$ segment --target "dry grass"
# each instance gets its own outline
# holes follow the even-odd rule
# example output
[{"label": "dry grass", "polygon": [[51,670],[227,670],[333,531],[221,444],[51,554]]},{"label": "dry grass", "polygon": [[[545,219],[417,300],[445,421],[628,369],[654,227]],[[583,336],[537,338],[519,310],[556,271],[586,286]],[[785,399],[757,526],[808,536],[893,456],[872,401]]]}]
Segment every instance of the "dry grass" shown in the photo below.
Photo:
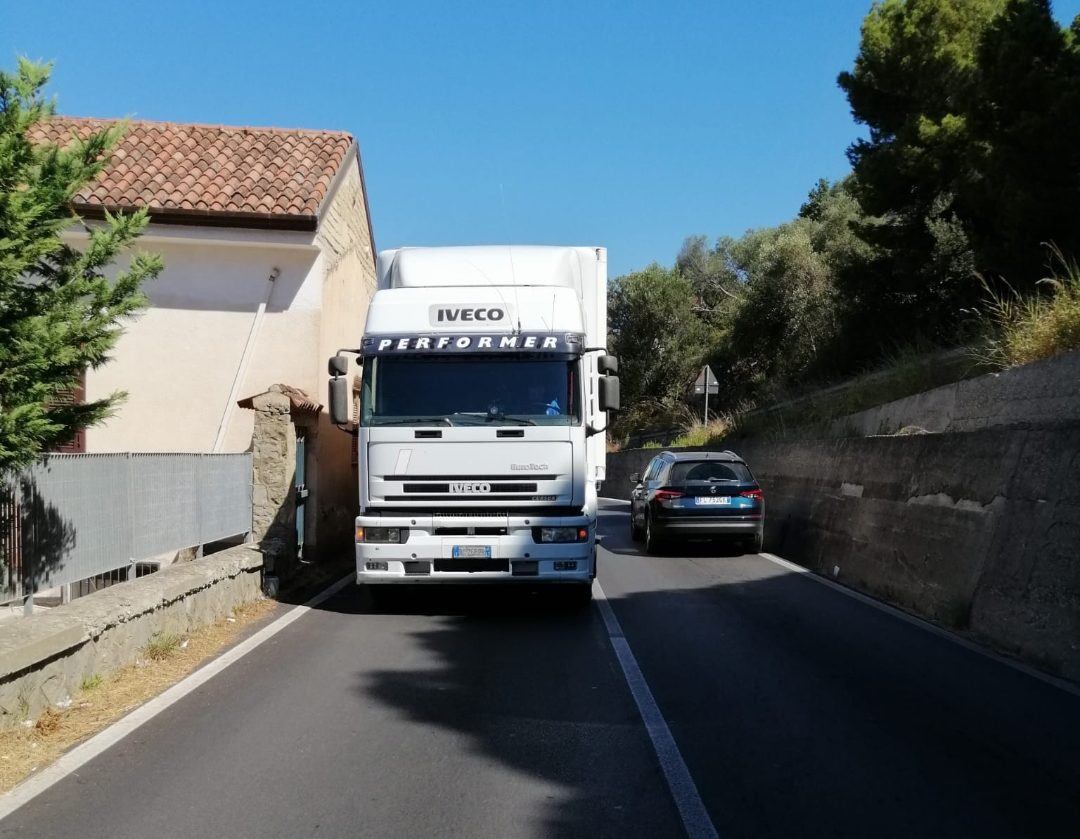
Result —
[{"label": "dry grass", "polygon": [[670,448],[696,448],[717,443],[730,435],[735,427],[734,417],[727,415],[711,418],[707,424],[701,421],[697,420],[684,429],[683,433],[672,442]]},{"label": "dry grass", "polygon": [[1068,259],[1059,251],[1055,251],[1056,262],[1060,268],[1059,275],[1039,281],[1044,293],[1024,297],[1012,290],[1006,293],[988,292],[986,318],[991,322],[990,335],[980,353],[982,360],[1002,369],[1028,363],[1080,348],[1080,265]]},{"label": "dry grass", "polygon": [[[262,599],[235,609],[233,616],[194,632],[184,638],[173,636],[175,643],[156,638],[144,651],[147,657],[107,678],[92,676],[84,681],[82,689],[66,709],[49,708],[32,725],[0,730],[0,794],[4,793],[35,772],[50,764],[71,748],[159,694],[196,669],[204,660],[216,654],[237,637],[240,630],[270,614],[277,604],[274,600]],[[152,646],[158,652],[167,648],[165,654],[157,658],[149,651]]]}]

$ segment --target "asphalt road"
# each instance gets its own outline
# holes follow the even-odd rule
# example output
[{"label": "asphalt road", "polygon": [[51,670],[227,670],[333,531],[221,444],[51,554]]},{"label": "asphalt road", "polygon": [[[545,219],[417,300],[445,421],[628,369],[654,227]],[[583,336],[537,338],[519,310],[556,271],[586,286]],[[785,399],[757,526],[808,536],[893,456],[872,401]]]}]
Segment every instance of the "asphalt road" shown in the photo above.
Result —
[{"label": "asphalt road", "polygon": [[[644,725],[598,608],[576,611],[541,594],[518,589],[412,590],[379,608],[350,586],[0,823],[0,836],[165,839],[264,837],[678,837],[685,831],[663,768]],[[1075,836],[1080,828],[1080,698],[759,557],[718,556],[702,547],[663,557],[643,557],[626,537],[625,506],[604,511],[600,583],[719,837],[920,837]]]}]

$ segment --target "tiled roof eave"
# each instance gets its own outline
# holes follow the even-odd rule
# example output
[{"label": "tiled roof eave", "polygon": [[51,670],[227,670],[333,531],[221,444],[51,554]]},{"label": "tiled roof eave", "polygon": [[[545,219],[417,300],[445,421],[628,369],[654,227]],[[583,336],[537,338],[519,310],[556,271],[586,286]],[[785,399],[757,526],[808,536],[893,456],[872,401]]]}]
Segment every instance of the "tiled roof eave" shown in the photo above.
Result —
[{"label": "tiled roof eave", "polygon": [[[325,209],[327,192],[350,167],[347,162],[357,143],[347,132],[235,127],[130,120],[112,151],[112,160],[74,202],[75,211],[98,217],[107,209],[148,207],[156,222],[289,229],[308,231],[317,230],[319,214]],[[40,122],[30,130],[35,143],[62,145],[113,125],[117,121],[56,116]]]},{"label": "tiled roof eave", "polygon": [[[316,231],[319,219],[315,214],[288,214],[269,212],[210,210],[191,208],[170,208],[149,206],[148,210],[152,223],[216,227],[229,227],[249,229],[264,229]],[[131,212],[139,208],[130,206],[75,202],[72,206],[76,213],[87,218],[103,218],[106,211],[110,213]]]}]

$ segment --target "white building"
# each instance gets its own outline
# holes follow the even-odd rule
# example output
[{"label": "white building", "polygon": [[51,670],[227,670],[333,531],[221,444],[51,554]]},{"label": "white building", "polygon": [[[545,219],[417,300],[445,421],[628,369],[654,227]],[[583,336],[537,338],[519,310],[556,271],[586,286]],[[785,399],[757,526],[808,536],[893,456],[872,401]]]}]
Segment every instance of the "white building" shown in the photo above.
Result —
[{"label": "white building", "polygon": [[[127,325],[109,364],[87,373],[84,396],[92,400],[120,390],[128,394],[114,418],[85,432],[74,449],[89,452],[237,452],[249,448],[254,416],[236,403],[279,383],[304,392],[314,404],[324,401],[326,359],[339,348],[358,346],[375,280],[374,246],[357,142],[346,132],[270,129],[132,121],[100,179],[76,197],[73,209],[86,220],[103,217],[103,212],[148,207],[152,222],[138,246],[162,254],[166,268],[159,278],[145,286],[152,305]],[[307,552],[351,539],[350,521],[357,505],[351,438],[331,426],[323,411],[306,445],[307,482],[311,492],[305,515]],[[105,120],[56,117],[36,128],[39,139],[61,144],[111,123]]]}]

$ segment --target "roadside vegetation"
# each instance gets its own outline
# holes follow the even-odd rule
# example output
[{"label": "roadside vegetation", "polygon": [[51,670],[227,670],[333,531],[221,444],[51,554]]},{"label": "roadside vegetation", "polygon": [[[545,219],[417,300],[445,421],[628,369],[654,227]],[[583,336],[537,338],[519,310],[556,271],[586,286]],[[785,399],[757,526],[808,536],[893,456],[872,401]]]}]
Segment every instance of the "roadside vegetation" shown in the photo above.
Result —
[{"label": "roadside vegetation", "polygon": [[[716,442],[728,435],[778,432],[793,426],[818,423],[959,379],[1080,347],[1080,224],[1080,142],[1080,17],[1067,28],[1056,23],[1048,0],[885,0],[874,4],[863,24],[858,56],[837,79],[866,135],[847,148],[852,172],[837,182],[819,180],[791,222],[730,237],[689,236],[669,268],[658,265],[612,280],[609,304],[612,349],[620,357],[624,407],[613,435],[624,445],[661,430],[682,429],[678,443]],[[692,383],[706,362],[720,379],[720,393],[711,397],[709,423],[702,423],[703,399],[692,395]],[[1057,268],[1047,280],[1048,258]]]},{"label": "roadside vegetation", "polygon": [[123,398],[122,392],[79,404],[70,398],[86,370],[105,364],[126,320],[138,314],[148,303],[140,288],[163,270],[161,257],[134,249],[149,220],[148,213],[107,214],[99,225],[85,226],[87,245],[80,250],[64,242],[63,233],[82,221],[71,210],[72,197],[93,182],[110,161],[110,153],[126,128],[123,124],[82,137],[65,138],[57,145],[47,143],[40,132],[56,108],[44,92],[52,67],[20,59],[15,73],[0,71],[0,479],[40,459],[43,454],[71,441],[79,430],[106,420]]},{"label": "roadside vegetation", "polygon": [[1003,292],[988,290],[988,300],[984,312],[988,323],[986,340],[976,351],[976,356],[982,363],[1001,369],[1037,361],[1063,352],[1080,349],[1080,265],[1057,252],[1058,273],[1039,282],[1039,293],[1023,295],[1011,289]]},{"label": "roadside vegetation", "polygon": [[167,659],[185,643],[181,636],[174,634],[159,634],[154,635],[146,646],[143,651],[146,658],[153,661],[161,661]]}]

